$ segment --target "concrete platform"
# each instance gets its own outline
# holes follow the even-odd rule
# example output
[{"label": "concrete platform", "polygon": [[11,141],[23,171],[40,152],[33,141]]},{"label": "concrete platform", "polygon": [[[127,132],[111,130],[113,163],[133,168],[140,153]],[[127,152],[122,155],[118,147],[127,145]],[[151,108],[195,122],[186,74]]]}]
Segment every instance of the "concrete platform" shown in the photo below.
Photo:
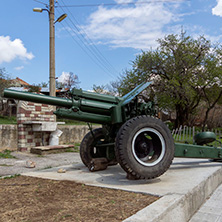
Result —
[{"label": "concrete platform", "polygon": [[[161,221],[165,222],[183,222],[188,221],[212,193],[222,182],[222,163],[212,162],[202,159],[189,159],[175,158],[173,163],[168,171],[160,177],[152,180],[138,180],[134,181],[126,179],[126,175],[119,165],[112,166],[103,171],[91,172],[82,164],[77,164],[48,169],[34,172],[24,173],[23,175],[59,180],[70,180],[95,186],[125,190],[135,192],[147,193],[157,195],[162,197],[157,201],[143,209],[136,214],[123,221],[126,222],[157,222]],[[56,173],[59,168],[66,169],[66,173]]]}]

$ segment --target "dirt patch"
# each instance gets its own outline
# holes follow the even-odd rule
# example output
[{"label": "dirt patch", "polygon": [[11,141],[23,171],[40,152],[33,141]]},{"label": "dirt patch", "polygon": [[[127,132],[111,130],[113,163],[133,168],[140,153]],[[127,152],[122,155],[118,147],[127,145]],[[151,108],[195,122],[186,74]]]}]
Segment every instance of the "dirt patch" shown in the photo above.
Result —
[{"label": "dirt patch", "polygon": [[88,186],[70,181],[57,181],[31,177],[19,176],[11,179],[0,179],[0,221],[3,222],[34,222],[45,221],[49,222],[53,221],[88,222],[113,222],[122,221],[148,205],[159,199],[159,197],[148,195],[117,190],[111,189]]}]

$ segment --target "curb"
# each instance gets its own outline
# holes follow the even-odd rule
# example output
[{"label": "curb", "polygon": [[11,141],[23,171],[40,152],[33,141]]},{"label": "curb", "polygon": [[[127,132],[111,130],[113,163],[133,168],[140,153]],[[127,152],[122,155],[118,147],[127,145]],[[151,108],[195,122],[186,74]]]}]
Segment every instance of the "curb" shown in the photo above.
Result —
[{"label": "curb", "polygon": [[183,222],[187,222],[201,206],[206,200],[216,189],[222,182],[222,167],[216,171],[211,175],[203,180],[200,184],[195,187],[190,191],[184,195],[180,194],[168,194],[164,196],[157,201],[143,209],[138,212],[132,216],[124,220],[123,222],[143,222],[147,221],[152,222],[179,222],[177,221]]}]

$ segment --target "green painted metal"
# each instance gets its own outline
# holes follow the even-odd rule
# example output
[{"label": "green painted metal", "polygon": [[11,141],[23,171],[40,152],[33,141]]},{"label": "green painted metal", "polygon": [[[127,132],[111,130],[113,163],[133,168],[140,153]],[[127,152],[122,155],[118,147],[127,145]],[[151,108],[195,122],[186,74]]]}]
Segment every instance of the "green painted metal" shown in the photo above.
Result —
[{"label": "green painted metal", "polygon": [[123,98],[115,96],[108,95],[96,93],[94,92],[85,91],[81,89],[79,89],[73,88],[71,92],[71,95],[75,95],[75,97],[90,99],[96,101],[102,101],[108,103],[112,103],[116,104],[120,102],[119,101],[123,100]]},{"label": "green painted metal", "polygon": [[69,109],[63,109],[61,108],[54,112],[57,116],[65,118],[77,120],[94,123],[107,124],[113,125],[114,124],[121,124],[133,117],[140,115],[152,115],[153,109],[150,108],[150,103],[139,103],[138,100],[132,101],[141,92],[152,83],[150,82],[141,84],[134,89],[123,97],[119,97],[115,96],[101,94],[85,91],[81,89],[73,89],[70,93],[70,99],[42,95],[34,93],[15,91],[17,90],[4,89],[4,97],[46,104],[68,108]]},{"label": "green painted metal", "polygon": [[123,99],[121,105],[123,106],[127,104],[140,93],[152,83],[153,82],[143,82],[131,91],[125,95],[124,94]]},{"label": "green painted metal", "polygon": [[27,101],[52,105],[63,106],[61,107],[71,108],[73,104],[71,100],[58,97],[47,96],[33,93],[23,92],[15,90],[7,89],[5,89],[4,92],[4,97],[10,98]]},{"label": "green painted metal", "polygon": [[103,124],[111,124],[112,120],[110,116],[102,115],[98,114],[88,113],[80,111],[74,112],[70,109],[64,109],[60,108],[62,109],[57,109],[54,113],[56,116],[67,119],[73,119],[75,120],[89,122]]},{"label": "green painted metal", "polygon": [[216,136],[214,132],[209,132],[209,131],[207,132],[203,132],[199,133],[194,136],[194,143],[198,145],[202,145],[210,143],[215,141],[216,140]]},{"label": "green painted metal", "polygon": [[222,148],[219,148],[207,146],[195,145],[189,144],[175,143],[175,157],[192,158],[198,158],[217,159],[222,159]]},{"label": "green painted metal", "polygon": [[[137,97],[143,90],[151,84],[151,82],[144,82],[123,97],[121,97],[106,95],[85,91],[81,89],[74,89],[70,92],[69,99],[64,98],[41,95],[33,93],[23,92],[7,89],[4,90],[4,97],[10,98],[52,105],[62,107],[53,112],[58,116],[64,118],[88,122],[102,124],[105,138],[103,144],[94,144],[98,147],[104,147],[106,150],[106,158],[110,160],[115,158],[114,149],[115,139],[119,129],[126,121],[134,117],[142,115],[154,115],[155,113],[154,103],[152,101],[140,103]],[[213,141],[217,138],[213,132],[198,133],[194,138],[196,144],[187,144],[175,143],[175,157],[197,158],[222,159],[222,148],[217,148],[203,145]]]},{"label": "green painted metal", "polygon": [[68,99],[43,95],[33,93],[16,91],[16,90],[5,89],[4,92],[4,97],[34,102],[39,103],[47,104],[51,105],[64,107],[69,108],[75,107],[82,110],[82,111],[101,114],[109,114],[110,116],[111,112],[110,109],[115,105],[111,103],[107,103],[99,101],[88,100],[83,98],[79,99],[78,98]]}]

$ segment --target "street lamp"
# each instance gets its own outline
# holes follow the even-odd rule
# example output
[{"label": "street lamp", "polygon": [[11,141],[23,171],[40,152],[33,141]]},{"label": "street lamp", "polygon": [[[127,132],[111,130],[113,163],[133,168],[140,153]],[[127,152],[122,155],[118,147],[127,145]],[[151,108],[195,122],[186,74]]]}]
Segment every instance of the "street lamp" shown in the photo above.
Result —
[{"label": "street lamp", "polygon": [[55,22],[54,13],[54,0],[50,0],[50,5],[49,9],[35,8],[32,10],[35,12],[40,12],[47,11],[49,16],[49,28],[50,32],[49,37],[50,52],[49,59],[50,63],[49,72],[50,73],[49,78],[50,91],[49,92],[50,96],[56,96],[55,72],[55,29],[54,25],[56,22],[60,22],[67,17],[67,14],[65,14],[61,15]]}]

